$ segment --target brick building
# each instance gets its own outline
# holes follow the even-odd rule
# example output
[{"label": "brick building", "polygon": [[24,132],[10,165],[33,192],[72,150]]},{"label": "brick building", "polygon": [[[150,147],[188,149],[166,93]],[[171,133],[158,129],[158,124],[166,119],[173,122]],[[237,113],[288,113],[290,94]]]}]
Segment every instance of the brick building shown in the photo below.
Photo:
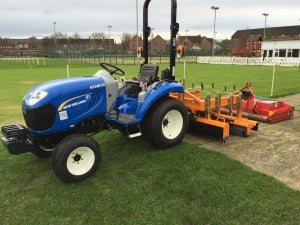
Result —
[{"label": "brick building", "polygon": [[138,40],[138,46],[137,45],[137,35],[133,36],[129,42],[128,46],[129,44],[128,50],[132,52],[136,52],[138,47],[142,47],[143,47],[143,40],[139,35]]},{"label": "brick building", "polygon": [[[113,49],[114,45],[114,39],[89,39],[91,38],[85,39],[78,39],[69,38],[65,39],[58,39],[56,40],[57,48],[60,49],[67,49],[86,50],[92,49],[97,50],[109,50],[111,46]],[[55,44],[54,39],[53,39],[45,38],[47,39],[43,39],[43,45],[47,48],[53,48]]]},{"label": "brick building", "polygon": [[184,49],[191,51],[189,50],[196,49],[201,49],[201,44],[202,40],[201,35],[197,35],[199,36],[179,36],[178,39],[178,44],[180,45],[182,45],[186,48]]},{"label": "brick building", "polygon": [[204,37],[201,38],[201,46],[200,44],[201,50],[207,51],[211,51],[213,46],[213,38],[208,38],[204,36]]},{"label": "brick building", "polygon": [[29,48],[29,46],[28,39],[0,39],[0,50],[28,50]]},{"label": "brick building", "polygon": [[197,35],[199,36],[179,36],[178,40],[178,44],[182,45],[184,46],[186,50],[190,51],[193,50],[197,50],[210,51],[212,48],[213,42],[212,44],[213,40],[214,39],[205,37],[206,36],[201,37],[201,35]]},{"label": "brick building", "polygon": [[274,27],[266,28],[266,36],[264,41],[264,28],[254,29],[239,30],[235,32],[232,36],[232,45],[231,54],[235,56],[244,56],[242,57],[250,56],[254,56],[259,57],[263,55],[265,57],[299,57],[300,45],[300,26],[286,26],[284,27]]},{"label": "brick building", "polygon": [[150,41],[149,45],[151,50],[154,52],[162,52],[167,50],[167,41],[163,39],[160,35],[158,35],[151,41]]}]

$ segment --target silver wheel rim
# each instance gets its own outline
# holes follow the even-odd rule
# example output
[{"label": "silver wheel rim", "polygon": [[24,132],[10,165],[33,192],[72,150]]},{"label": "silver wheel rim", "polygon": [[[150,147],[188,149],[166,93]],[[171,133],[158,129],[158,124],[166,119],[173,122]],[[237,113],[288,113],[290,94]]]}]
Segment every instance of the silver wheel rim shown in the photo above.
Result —
[{"label": "silver wheel rim", "polygon": [[73,175],[78,176],[86,174],[93,166],[95,161],[95,155],[91,148],[87,147],[79,147],[72,151],[67,160],[67,168],[69,172]]},{"label": "silver wheel rim", "polygon": [[39,148],[44,151],[47,152],[53,152],[54,150],[54,148],[50,148],[40,145],[39,144]]},{"label": "silver wheel rim", "polygon": [[162,132],[165,138],[169,139],[170,140],[174,139],[179,136],[183,128],[183,118],[181,114],[178,110],[170,110],[164,117],[162,123]]}]

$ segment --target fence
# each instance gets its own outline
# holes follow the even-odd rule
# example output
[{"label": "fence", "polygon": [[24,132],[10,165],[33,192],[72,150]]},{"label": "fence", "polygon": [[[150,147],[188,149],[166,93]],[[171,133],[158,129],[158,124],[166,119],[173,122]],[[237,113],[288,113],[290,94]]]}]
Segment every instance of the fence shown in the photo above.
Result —
[{"label": "fence", "polygon": [[[55,54],[50,54],[50,58],[53,59],[62,60],[83,62],[96,63],[108,63],[116,65],[133,65],[140,64],[140,57],[139,59],[134,55],[119,55],[111,54],[113,55],[94,53],[94,52],[90,54],[84,54],[81,52],[58,52]],[[165,54],[160,54],[162,55],[155,55],[149,56],[149,63],[165,64],[169,63],[169,56]],[[196,63],[197,61],[198,56],[188,56],[183,59],[176,59],[176,63],[180,63],[184,61]]]},{"label": "fence", "polygon": [[273,64],[280,66],[294,66],[299,67],[300,65],[300,58],[279,58],[281,57],[273,58],[267,58],[263,59],[263,57],[252,58],[236,57],[198,57],[197,59],[197,63],[204,64],[222,64],[243,65],[275,65]]}]

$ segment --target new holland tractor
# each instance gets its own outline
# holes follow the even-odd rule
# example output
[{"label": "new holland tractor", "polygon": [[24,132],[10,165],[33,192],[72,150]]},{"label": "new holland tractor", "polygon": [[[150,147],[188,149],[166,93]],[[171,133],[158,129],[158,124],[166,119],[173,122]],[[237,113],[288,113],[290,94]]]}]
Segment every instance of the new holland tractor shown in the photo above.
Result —
[{"label": "new holland tractor", "polygon": [[143,49],[143,58],[144,62],[140,70],[138,78],[131,79],[121,84],[113,77],[117,75],[124,76],[124,71],[116,66],[104,63],[100,64],[103,69],[92,76],[85,76],[73,78],[56,80],[44,83],[33,88],[27,93],[22,102],[22,109],[26,127],[18,124],[5,126],[1,129],[3,135],[2,142],[11,154],[19,154],[27,152],[31,152],[39,157],[48,157],[52,156],[53,168],[57,176],[64,181],[69,182],[81,181],[94,174],[100,163],[101,157],[100,145],[90,136],[104,130],[114,128],[126,133],[132,138],[143,134],[153,143],[160,148],[169,148],[181,142],[187,132],[189,121],[189,117],[187,109],[181,101],[169,97],[169,93],[183,93],[185,88],[175,80],[176,35],[179,29],[179,25],[176,21],[177,1],[172,0],[171,17],[170,67],[162,71],[161,79],[158,75],[159,69],[158,65],[148,63],[148,40],[151,30],[148,24],[148,8],[151,0],[145,0],[144,8],[143,34],[144,38]]}]

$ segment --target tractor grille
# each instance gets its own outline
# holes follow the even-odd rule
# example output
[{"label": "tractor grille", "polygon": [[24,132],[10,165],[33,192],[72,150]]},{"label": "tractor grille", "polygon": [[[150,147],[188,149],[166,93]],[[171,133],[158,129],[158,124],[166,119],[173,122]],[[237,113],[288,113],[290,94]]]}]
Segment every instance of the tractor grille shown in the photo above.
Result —
[{"label": "tractor grille", "polygon": [[42,107],[31,109],[24,107],[23,108],[23,115],[27,126],[32,129],[38,131],[42,131],[47,130],[52,127],[55,121],[56,111],[55,107],[53,105],[49,104]]},{"label": "tractor grille", "polygon": [[101,94],[101,92],[98,92],[94,93],[90,102],[89,108],[90,106],[90,108],[97,104],[100,98]]}]

